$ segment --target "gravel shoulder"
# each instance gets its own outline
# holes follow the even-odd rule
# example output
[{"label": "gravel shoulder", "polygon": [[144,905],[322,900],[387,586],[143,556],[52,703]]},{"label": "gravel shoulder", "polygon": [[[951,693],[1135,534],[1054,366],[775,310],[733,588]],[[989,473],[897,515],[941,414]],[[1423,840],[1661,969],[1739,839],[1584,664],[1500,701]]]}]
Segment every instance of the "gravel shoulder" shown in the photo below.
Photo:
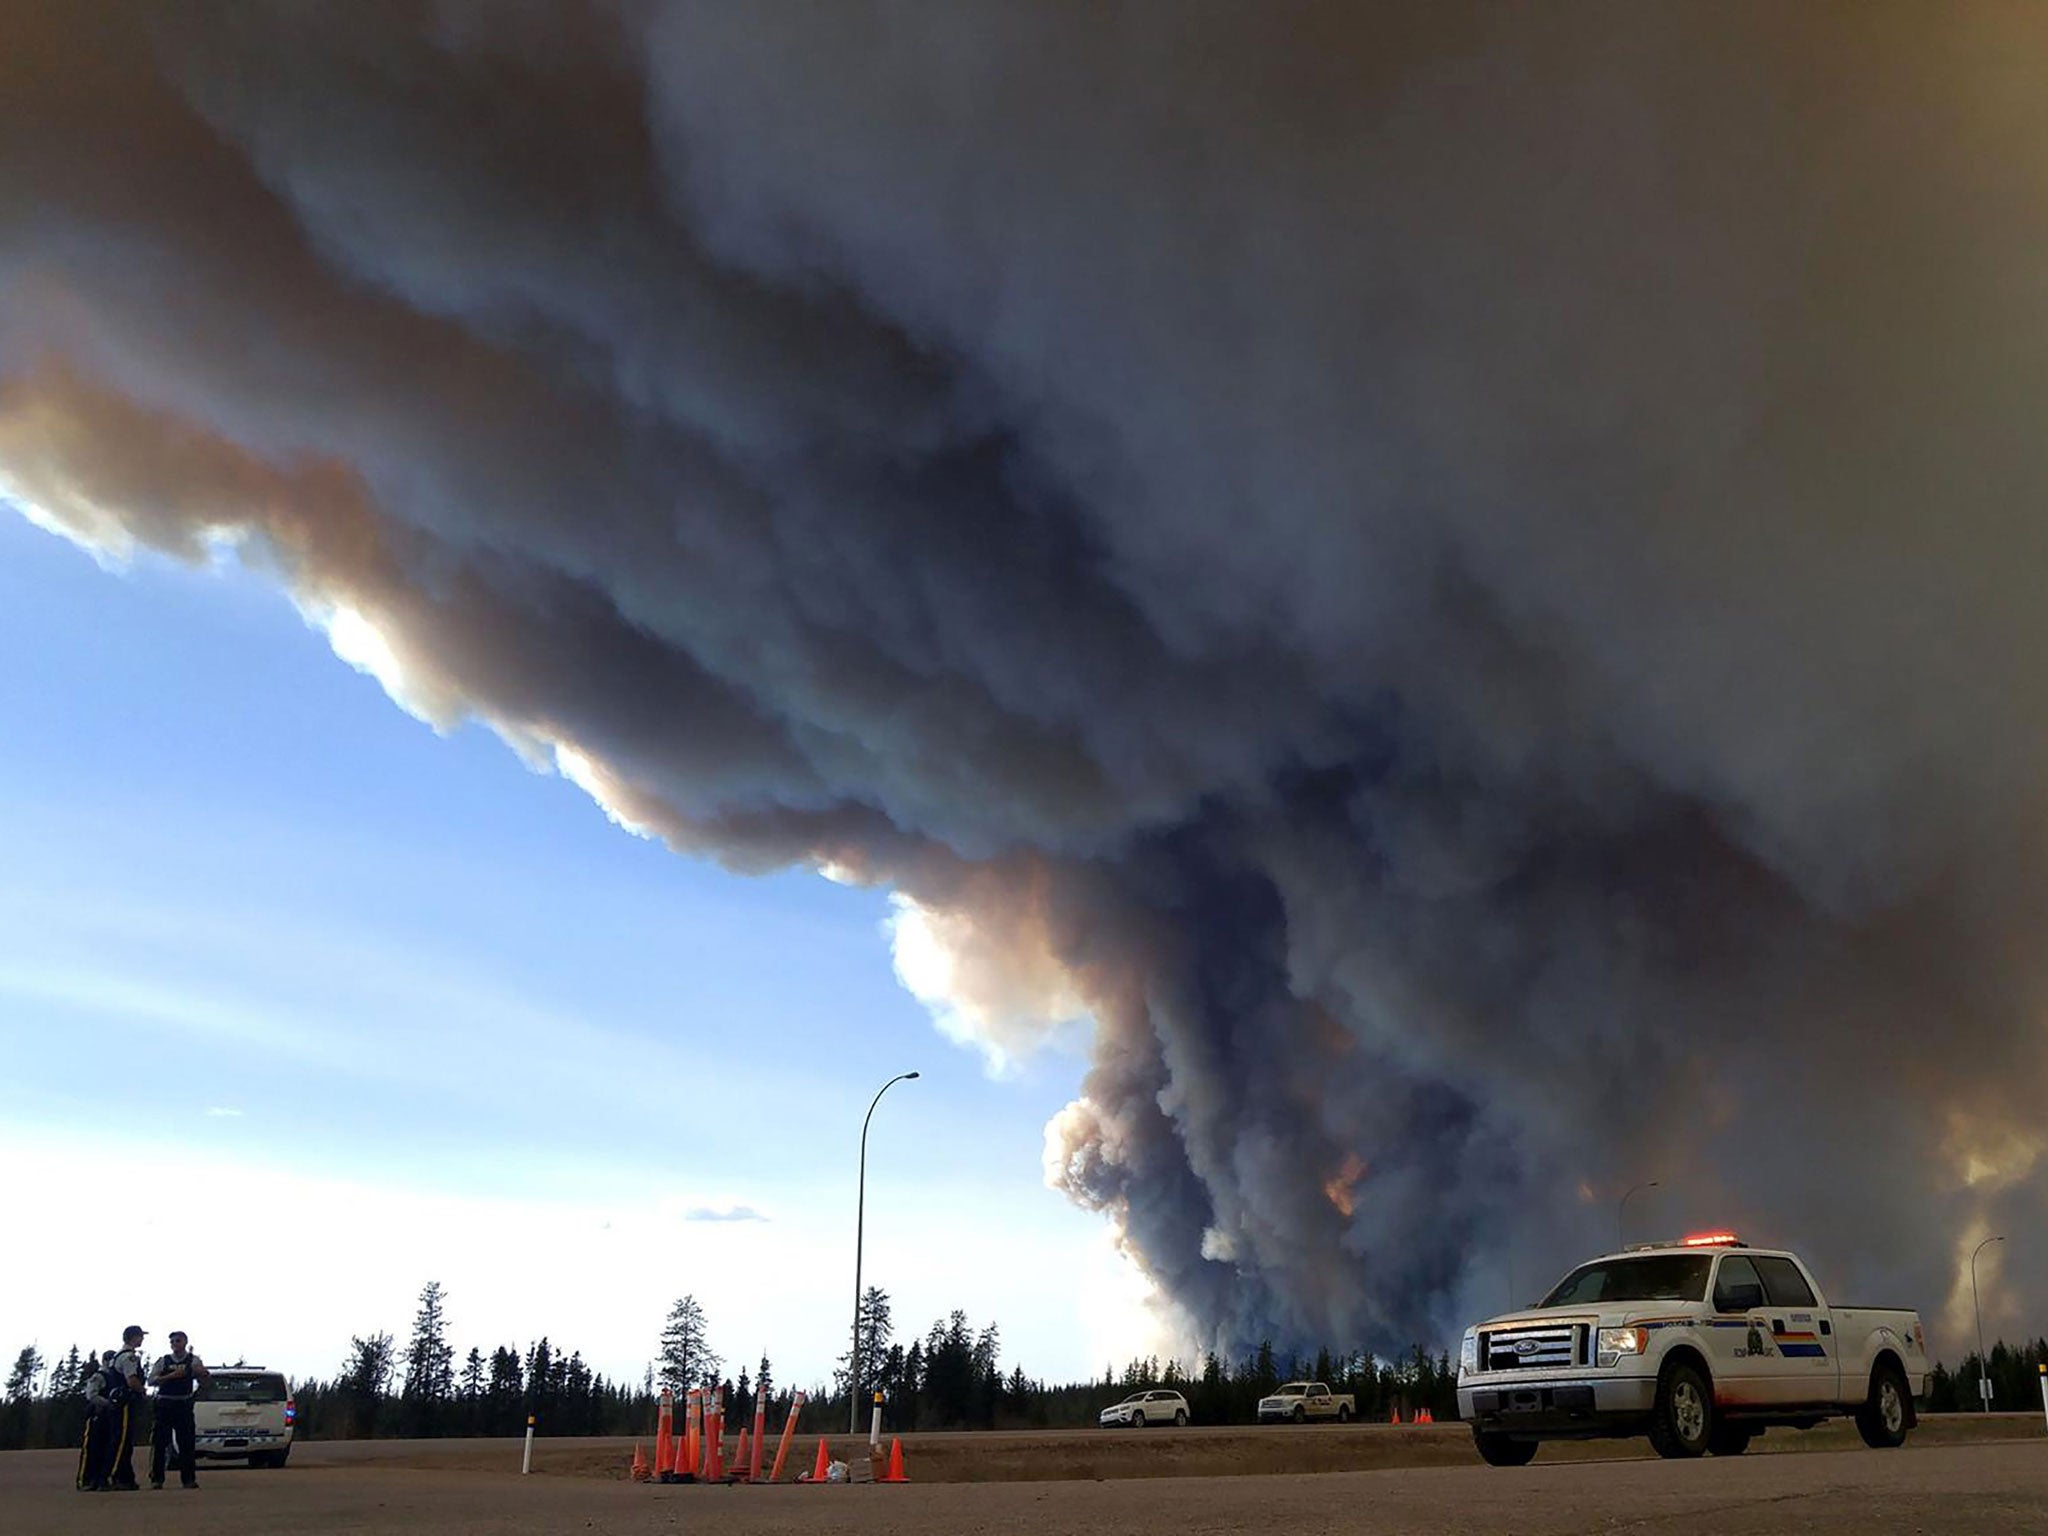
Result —
[{"label": "gravel shoulder", "polygon": [[[1366,1470],[1191,1476],[1072,1474],[1065,1480],[917,1482],[907,1487],[646,1487],[615,1475],[631,1441],[544,1444],[536,1476],[518,1477],[516,1442],[378,1442],[301,1446],[285,1471],[205,1468],[201,1490],[82,1496],[68,1486],[74,1457],[62,1451],[0,1454],[0,1524],[10,1536],[56,1533],[330,1533],[651,1533],[714,1522],[723,1536],[829,1531],[838,1536],[907,1532],[946,1536],[1028,1531],[1037,1536],[1099,1536],[1103,1530],[1157,1527],[1192,1536],[1301,1521],[1330,1536],[1472,1531],[1495,1536],[1562,1536],[1568,1532],[1796,1533],[1809,1536],[1878,1531],[2039,1532],[2048,1528],[2048,1440],[2038,1419],[1993,1420],[1919,1436],[1902,1452],[1827,1449],[1806,1435],[1804,1452],[1673,1463],[1592,1446],[1518,1470],[1481,1467],[1458,1426],[1440,1425],[1401,1436],[1387,1427],[1303,1432],[1368,1459]],[[950,1456],[1025,1456],[1070,1465],[1086,1435],[920,1436],[905,1441],[912,1476]],[[1212,1473],[1238,1464],[1235,1441],[1272,1432],[1221,1429],[1161,1435],[1187,1444],[1094,1453],[1150,1467],[1163,1455],[1203,1454]],[[1333,1449],[1301,1444],[1286,1454],[1321,1457]],[[1445,1455],[1443,1465],[1399,1459]]]}]

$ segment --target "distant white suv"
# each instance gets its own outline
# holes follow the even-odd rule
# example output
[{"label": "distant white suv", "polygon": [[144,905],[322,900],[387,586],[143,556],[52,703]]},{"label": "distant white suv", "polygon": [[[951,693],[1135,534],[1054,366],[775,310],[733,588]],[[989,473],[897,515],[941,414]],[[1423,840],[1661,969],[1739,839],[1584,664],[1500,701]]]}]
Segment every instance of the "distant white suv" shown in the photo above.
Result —
[{"label": "distant white suv", "polygon": [[1133,1393],[1125,1399],[1102,1410],[1099,1416],[1099,1424],[1103,1427],[1127,1426],[1141,1428],[1151,1424],[1172,1424],[1185,1427],[1190,1421],[1190,1412],[1185,1398],[1179,1392],[1170,1390],[1148,1390]]},{"label": "distant white suv", "polygon": [[219,1460],[246,1459],[251,1466],[279,1468],[286,1464],[295,1433],[295,1403],[284,1375],[258,1367],[215,1367],[200,1384],[194,1401],[195,1451],[199,1457]]}]

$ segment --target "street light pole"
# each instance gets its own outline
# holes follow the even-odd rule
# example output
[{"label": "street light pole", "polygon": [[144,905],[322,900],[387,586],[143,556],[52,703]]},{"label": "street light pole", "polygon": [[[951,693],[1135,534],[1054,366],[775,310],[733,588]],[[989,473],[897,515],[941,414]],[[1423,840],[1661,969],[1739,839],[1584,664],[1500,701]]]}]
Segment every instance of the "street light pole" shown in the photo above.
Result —
[{"label": "street light pole", "polygon": [[1990,1400],[1988,1390],[1988,1360],[1984,1347],[1976,1268],[1977,1258],[1984,1247],[2006,1240],[2002,1234],[1984,1239],[1973,1251],[1970,1264],[1973,1299],[1973,1308],[1978,1346],[1980,1409],[1987,1413]]},{"label": "street light pole", "polygon": [[852,1336],[852,1349],[849,1356],[850,1434],[858,1434],[860,1401],[859,1356],[862,1257],[864,1225],[865,1152],[869,1122],[881,1098],[896,1082],[918,1079],[920,1072],[912,1071],[890,1078],[877,1092],[864,1119],[861,1137],[857,1201],[856,1258]]},{"label": "street light pole", "polygon": [[1624,1218],[1626,1205],[1630,1197],[1641,1190],[1658,1188],[1661,1184],[1656,1179],[1639,1183],[1630,1187],[1621,1198],[1617,1208],[1617,1248],[1625,1247],[1625,1237]]}]

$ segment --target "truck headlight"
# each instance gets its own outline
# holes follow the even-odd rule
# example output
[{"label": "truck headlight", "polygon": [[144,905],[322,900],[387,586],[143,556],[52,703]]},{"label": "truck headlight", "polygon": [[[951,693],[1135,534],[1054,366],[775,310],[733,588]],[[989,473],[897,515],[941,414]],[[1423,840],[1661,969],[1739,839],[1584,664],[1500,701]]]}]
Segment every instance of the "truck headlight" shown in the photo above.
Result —
[{"label": "truck headlight", "polygon": [[1475,1374],[1478,1369],[1478,1343],[1476,1330],[1467,1330],[1462,1338],[1460,1356],[1460,1374]]},{"label": "truck headlight", "polygon": [[1597,1338],[1597,1348],[1601,1364],[1611,1364],[1622,1357],[1640,1355],[1647,1350],[1647,1330],[1642,1327],[1599,1328]]}]

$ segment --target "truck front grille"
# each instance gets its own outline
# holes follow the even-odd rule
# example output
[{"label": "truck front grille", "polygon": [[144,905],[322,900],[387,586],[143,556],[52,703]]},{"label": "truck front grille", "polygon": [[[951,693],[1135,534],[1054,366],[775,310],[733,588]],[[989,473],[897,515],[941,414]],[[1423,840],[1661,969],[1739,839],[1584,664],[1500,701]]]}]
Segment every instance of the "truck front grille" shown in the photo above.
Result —
[{"label": "truck front grille", "polygon": [[1586,1343],[1589,1330],[1586,1324],[1516,1325],[1482,1333],[1480,1341],[1480,1368],[1484,1371],[1528,1370],[1550,1368],[1572,1368],[1588,1363]]}]

